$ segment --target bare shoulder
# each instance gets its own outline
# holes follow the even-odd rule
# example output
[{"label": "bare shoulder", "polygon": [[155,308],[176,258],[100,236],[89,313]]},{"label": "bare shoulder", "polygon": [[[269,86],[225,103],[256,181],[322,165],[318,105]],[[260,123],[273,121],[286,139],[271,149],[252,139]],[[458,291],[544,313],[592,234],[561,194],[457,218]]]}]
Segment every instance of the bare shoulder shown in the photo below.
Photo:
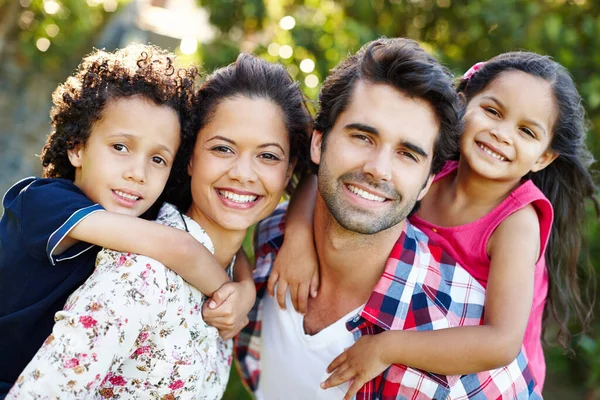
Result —
[{"label": "bare shoulder", "polygon": [[488,245],[488,253],[491,254],[495,248],[499,248],[506,249],[506,246],[519,249],[526,248],[539,248],[540,242],[540,234],[539,217],[533,206],[530,204],[510,215],[500,223],[490,238]]}]

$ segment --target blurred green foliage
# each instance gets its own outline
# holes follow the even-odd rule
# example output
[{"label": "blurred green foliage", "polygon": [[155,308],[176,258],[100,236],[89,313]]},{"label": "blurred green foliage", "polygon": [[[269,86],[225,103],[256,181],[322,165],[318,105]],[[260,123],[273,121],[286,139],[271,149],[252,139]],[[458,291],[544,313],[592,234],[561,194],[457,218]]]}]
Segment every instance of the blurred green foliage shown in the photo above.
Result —
[{"label": "blurred green foliage", "polygon": [[[487,59],[501,52],[522,49],[550,55],[570,70],[583,96],[590,123],[588,142],[596,158],[600,158],[600,43],[600,3],[592,0],[471,0],[273,0],[196,0],[210,12],[210,21],[220,32],[211,43],[202,43],[195,56],[208,71],[233,61],[240,50],[253,52],[273,61],[281,62],[300,83],[308,98],[316,99],[320,84],[330,69],[348,54],[354,52],[364,43],[380,36],[403,36],[415,39],[459,76],[476,62]],[[0,0],[0,64],[5,56],[25,71],[56,76],[58,81],[63,80],[85,53],[89,52],[111,16],[117,13],[128,0]],[[570,377],[573,384],[587,387],[591,391],[600,391],[600,335],[597,330],[588,335],[574,337],[575,358],[568,358],[557,348],[548,349],[548,369]],[[590,212],[590,250],[596,270],[600,269],[600,228],[594,215]],[[244,392],[235,378],[226,398],[239,400]]]}]

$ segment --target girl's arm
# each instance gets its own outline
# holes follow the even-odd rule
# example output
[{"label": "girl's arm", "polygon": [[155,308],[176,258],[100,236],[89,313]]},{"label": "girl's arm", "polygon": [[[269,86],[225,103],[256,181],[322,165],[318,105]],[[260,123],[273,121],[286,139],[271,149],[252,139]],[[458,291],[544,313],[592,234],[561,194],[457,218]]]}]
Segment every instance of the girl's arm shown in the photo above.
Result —
[{"label": "girl's arm", "polygon": [[182,230],[134,217],[110,212],[98,212],[88,216],[77,224],[68,234],[59,247],[67,247],[75,241],[82,241],[106,248],[129,253],[141,254],[157,260],[178,274],[204,294],[210,296],[225,283],[230,281],[223,267],[219,265],[213,255],[199,242],[188,233]]},{"label": "girl's arm", "polygon": [[[136,345],[141,347],[150,343],[135,343],[142,331],[151,332],[154,319],[163,310],[166,283],[163,269],[156,266],[157,261],[135,255],[126,256],[120,253],[106,250],[100,253],[95,273],[68,300],[64,309],[56,314],[52,333],[26,367],[9,393],[6,399],[33,398],[66,398],[73,399],[93,397],[113,365],[119,365],[133,354]],[[126,261],[119,263],[124,256]]]},{"label": "girl's arm", "polygon": [[447,329],[427,331],[387,331],[377,335],[363,336],[351,347],[346,350],[329,365],[328,372],[334,372],[323,384],[323,388],[329,388],[354,378],[348,394],[352,395],[358,391],[363,384],[377,376],[391,364],[400,364],[444,375],[462,375],[494,369],[507,365],[517,357],[521,347],[533,299],[535,263],[539,257],[540,235],[538,218],[534,208],[530,206],[516,212],[502,222],[490,238],[489,251],[491,262],[486,296],[484,325],[455,327]]},{"label": "girl's arm", "polygon": [[256,290],[251,270],[251,265],[243,249],[240,249],[237,254],[236,261],[234,267],[234,282],[230,282],[226,283],[215,292],[210,301],[206,301],[203,306],[203,318],[210,325],[217,328],[221,337],[226,340],[232,338],[239,333],[244,326],[248,323],[248,314],[254,304],[256,297]]},{"label": "girl's arm", "polygon": [[275,286],[277,282],[277,301],[281,308],[285,309],[285,294],[289,285],[292,303],[297,311],[304,314],[306,312],[308,296],[316,297],[318,288],[318,257],[315,249],[313,229],[313,218],[317,192],[317,180],[315,175],[305,174],[291,199],[286,216],[285,237],[281,248],[277,255],[268,281],[267,290],[271,296],[275,296]]}]

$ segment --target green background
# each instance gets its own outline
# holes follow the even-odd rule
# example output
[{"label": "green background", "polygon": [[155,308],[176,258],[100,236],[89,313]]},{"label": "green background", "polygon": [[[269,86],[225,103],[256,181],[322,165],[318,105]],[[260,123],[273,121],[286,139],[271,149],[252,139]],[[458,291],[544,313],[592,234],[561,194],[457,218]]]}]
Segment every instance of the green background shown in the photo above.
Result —
[{"label": "green background", "polygon": [[[329,70],[348,54],[355,51],[366,42],[381,36],[405,36],[419,41],[424,48],[460,75],[476,62],[485,60],[501,52],[522,49],[550,55],[570,70],[583,97],[589,120],[588,143],[596,158],[600,157],[600,44],[600,2],[587,0],[494,1],[422,0],[350,0],[337,2],[313,0],[207,0],[196,2],[210,13],[210,22],[216,30],[215,39],[200,44],[194,54],[183,56],[184,60],[199,63],[208,71],[233,61],[241,50],[250,51],[286,65],[310,99],[315,100],[320,86],[308,87],[305,79],[321,82]],[[0,0],[0,145],[22,129],[24,133],[18,148],[25,152],[32,148],[39,152],[38,144],[48,132],[49,92],[71,72],[81,57],[96,45],[111,23],[130,2],[119,0],[55,0],[61,6],[58,12],[49,15],[44,0]],[[572,352],[567,353],[555,346],[546,347],[548,375],[545,397],[549,399],[600,399],[600,337],[597,321],[594,330],[587,334],[575,336],[572,341]],[[596,217],[590,212],[589,242],[593,266],[600,269],[600,232]],[[14,159],[14,171],[0,173],[0,185],[4,192],[23,170],[19,160]],[[226,399],[247,399],[234,371]],[[298,67],[303,59],[314,60],[314,71],[304,72]],[[284,16],[294,17],[295,26],[291,29],[283,29],[279,23]],[[41,37],[50,40],[51,46],[43,54],[35,44]],[[288,44],[294,51],[289,58],[280,57],[276,49]],[[3,156],[9,157],[8,150],[1,150]],[[155,5],[166,2],[154,0]]]}]

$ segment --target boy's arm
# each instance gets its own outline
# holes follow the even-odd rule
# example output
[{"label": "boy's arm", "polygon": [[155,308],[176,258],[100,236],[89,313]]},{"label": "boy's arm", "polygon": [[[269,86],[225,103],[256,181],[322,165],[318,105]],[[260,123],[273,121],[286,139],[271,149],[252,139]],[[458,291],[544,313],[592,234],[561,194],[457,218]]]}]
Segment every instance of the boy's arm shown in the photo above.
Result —
[{"label": "boy's arm", "polygon": [[429,331],[386,331],[377,335],[363,336],[351,347],[347,349],[329,365],[328,372],[336,371],[322,384],[325,389],[354,378],[358,388],[351,386],[351,390],[358,390],[366,382],[378,375],[391,364],[400,364],[444,375],[462,375],[500,368],[514,360],[520,351],[533,299],[534,267],[539,256],[539,222],[533,207],[528,207],[513,214],[500,224],[490,240],[489,252],[491,257],[490,272],[486,294],[484,325],[456,327]]},{"label": "boy's arm", "polygon": [[120,214],[107,212],[98,212],[90,215],[83,219],[68,233],[68,237],[60,243],[63,247],[68,244],[68,240],[80,241],[119,251],[144,255],[157,260],[174,271],[207,296],[211,296],[217,289],[230,280],[225,271],[217,262],[213,255],[204,246],[185,231],[138,218]]},{"label": "boy's arm", "polygon": [[267,289],[271,296],[275,296],[275,286],[277,282],[277,301],[281,308],[285,310],[285,294],[289,285],[291,298],[295,309],[301,313],[306,313],[308,296],[316,297],[318,288],[318,258],[315,247],[313,229],[313,218],[317,192],[317,180],[315,175],[305,174],[291,199],[286,216],[285,232],[284,241],[275,260],[268,282]]},{"label": "boy's arm", "polygon": [[204,303],[203,308],[203,317],[206,323],[218,329],[221,337],[226,340],[232,338],[240,332],[248,323],[248,314],[255,302],[256,298],[256,291],[254,281],[252,275],[250,262],[243,249],[240,249],[237,254],[236,261],[234,267],[234,282],[226,283],[215,292],[211,300]]}]

